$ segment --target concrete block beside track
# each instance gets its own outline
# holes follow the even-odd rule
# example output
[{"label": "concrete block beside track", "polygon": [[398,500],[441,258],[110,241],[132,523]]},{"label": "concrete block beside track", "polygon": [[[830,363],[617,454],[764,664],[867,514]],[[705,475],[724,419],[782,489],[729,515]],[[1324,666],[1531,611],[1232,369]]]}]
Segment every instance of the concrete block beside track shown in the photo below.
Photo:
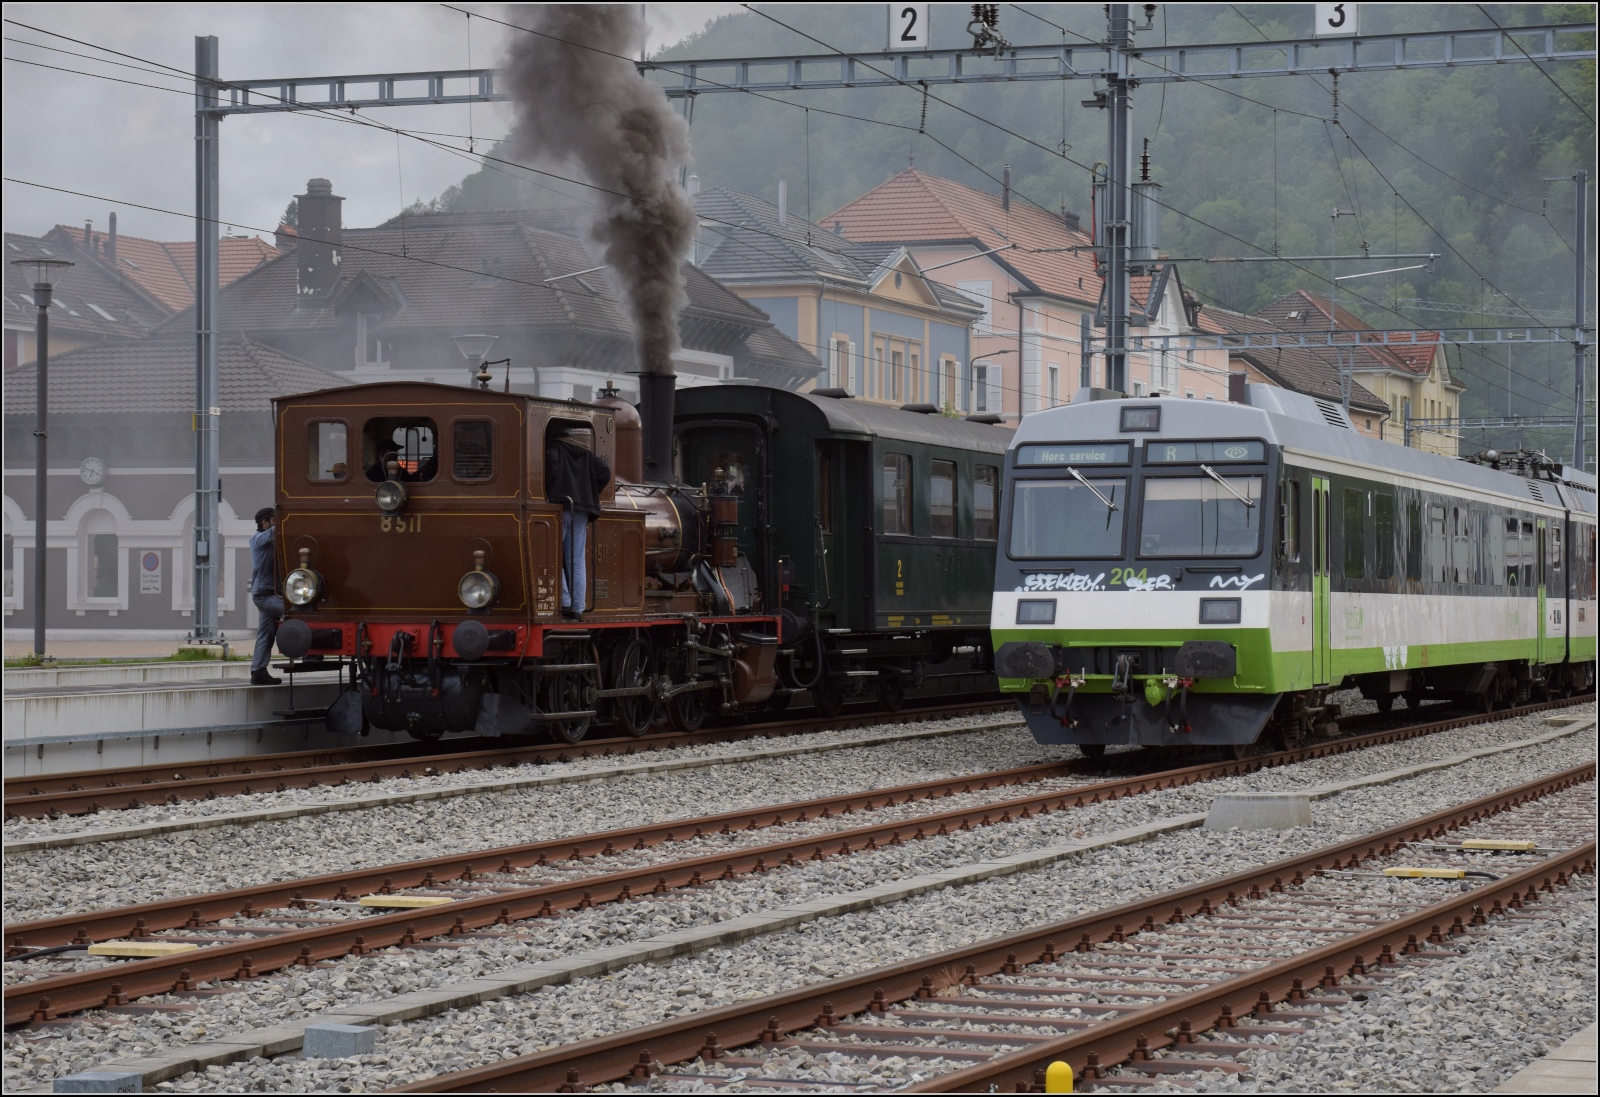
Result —
[{"label": "concrete block beside track", "polygon": [[302,1058],[318,1058],[339,1059],[374,1053],[376,1046],[376,1031],[370,1026],[321,1023],[305,1027],[301,1054]]},{"label": "concrete block beside track", "polygon": [[55,1093],[143,1093],[143,1075],[137,1071],[93,1071],[84,1072],[55,1079],[51,1091]]}]

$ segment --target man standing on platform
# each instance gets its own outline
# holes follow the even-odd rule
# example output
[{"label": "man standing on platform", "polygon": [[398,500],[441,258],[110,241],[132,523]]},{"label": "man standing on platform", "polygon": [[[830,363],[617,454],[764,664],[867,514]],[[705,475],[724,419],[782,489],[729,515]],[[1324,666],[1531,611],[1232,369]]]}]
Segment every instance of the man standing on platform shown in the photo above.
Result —
[{"label": "man standing on platform", "polygon": [[269,662],[279,623],[285,611],[284,601],[279,594],[275,548],[275,509],[269,506],[258,511],[255,516],[257,531],[250,539],[252,566],[250,593],[259,615],[258,630],[251,667],[251,685],[277,685],[282,681],[269,672]]}]

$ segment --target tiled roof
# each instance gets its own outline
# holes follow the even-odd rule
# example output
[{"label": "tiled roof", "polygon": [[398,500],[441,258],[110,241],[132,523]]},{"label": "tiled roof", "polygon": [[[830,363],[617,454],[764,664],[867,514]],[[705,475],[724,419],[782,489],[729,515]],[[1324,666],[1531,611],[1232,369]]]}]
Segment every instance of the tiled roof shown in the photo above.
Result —
[{"label": "tiled roof", "polygon": [[[194,301],[194,240],[165,242],[118,234],[115,264],[105,252],[106,234],[93,232],[95,258],[114,269],[173,312],[189,307]],[[223,237],[219,244],[219,281],[225,286],[279,254],[276,247],[255,236]],[[47,237],[54,242],[70,241],[80,252],[84,250],[84,229],[58,224]]]},{"label": "tiled roof", "polygon": [[1000,196],[908,168],[822,220],[823,225],[837,228],[842,235],[856,241],[891,241],[905,243],[974,242],[984,250],[1015,244],[991,258],[1011,269],[1037,292],[1091,305],[1098,300],[1101,282],[1090,253],[1051,250],[1091,244],[1087,232],[1069,228],[1062,218],[1014,197],[1006,211]]},{"label": "tiled roof", "polygon": [[[701,248],[715,247],[700,263],[710,275],[732,284],[822,279],[867,290],[904,249],[895,242],[855,242],[789,212],[780,224],[776,205],[762,198],[717,187],[695,195],[695,207],[701,219]],[[951,286],[930,279],[925,280],[942,308],[973,316],[979,311],[971,300]]]},{"label": "tiled roof", "polygon": [[[195,397],[195,346],[193,337],[164,336],[139,341],[102,343],[51,357],[49,410],[52,414],[187,413],[193,409]],[[221,338],[218,347],[220,405],[225,413],[267,412],[273,397],[343,385],[347,381],[299,359],[238,336]],[[5,415],[32,416],[35,406],[34,365],[20,366],[8,379],[4,393]]]},{"label": "tiled roof", "polygon": [[[383,300],[384,329],[391,332],[454,333],[478,329],[555,328],[572,334],[631,341],[633,328],[609,269],[548,281],[598,266],[601,262],[578,235],[536,227],[547,211],[493,211],[489,212],[408,214],[376,228],[343,229],[339,261],[340,280],[330,293],[310,304],[297,304],[298,262],[293,250],[274,258],[222,290],[219,312],[225,329],[265,338],[278,334],[332,332],[343,323],[339,308],[359,280]],[[695,266],[683,264],[688,301],[679,325],[687,348],[723,352],[755,331],[772,328],[770,317]],[[817,363],[795,344],[780,350],[768,340],[774,366],[803,362],[813,374]],[[170,320],[164,331],[177,331],[193,324],[187,312]]]},{"label": "tiled roof", "polygon": [[159,307],[129,289],[74,247],[63,245],[62,241],[6,233],[4,312],[6,326],[33,328],[37,313],[29,280],[10,260],[33,257],[64,258],[76,264],[62,276],[53,293],[50,314],[51,331],[81,336],[126,339],[141,338],[149,334],[166,316]]},{"label": "tiled roof", "polygon": [[[1339,366],[1332,352],[1321,352],[1298,347],[1234,347],[1229,349],[1230,358],[1243,359],[1284,387],[1319,399],[1342,400]],[[1198,325],[1201,331],[1217,334],[1280,332],[1286,330],[1259,315],[1244,314],[1208,305],[1200,313]],[[1358,379],[1352,379],[1351,409],[1383,414],[1390,410],[1387,404],[1362,385]]]},{"label": "tiled roof", "polygon": [[[1326,331],[1329,327],[1329,298],[1297,289],[1260,310],[1257,314],[1288,331]],[[1354,354],[1355,369],[1388,369],[1426,376],[1432,368],[1435,345],[1379,345],[1357,342],[1354,350],[1345,349],[1345,355]],[[1372,330],[1369,325],[1342,307],[1337,307],[1335,328],[1340,331],[1359,332]],[[1418,339],[1438,339],[1438,332],[1419,333]]]}]

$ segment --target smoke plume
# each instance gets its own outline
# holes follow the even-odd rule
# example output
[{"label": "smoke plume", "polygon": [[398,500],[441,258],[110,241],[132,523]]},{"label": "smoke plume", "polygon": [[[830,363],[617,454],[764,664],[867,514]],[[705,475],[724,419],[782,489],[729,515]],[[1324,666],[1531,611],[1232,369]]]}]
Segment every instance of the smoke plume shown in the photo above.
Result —
[{"label": "smoke plume", "polygon": [[679,347],[677,318],[687,299],[679,264],[688,256],[696,227],[695,211],[677,182],[690,153],[689,128],[658,88],[642,78],[631,60],[645,39],[646,27],[638,4],[595,4],[517,7],[515,20],[537,33],[516,34],[508,64],[509,90],[519,112],[508,142],[515,157],[576,164],[596,189],[592,233],[623,292],[633,321],[640,368],[647,373],[672,374],[671,356]]}]

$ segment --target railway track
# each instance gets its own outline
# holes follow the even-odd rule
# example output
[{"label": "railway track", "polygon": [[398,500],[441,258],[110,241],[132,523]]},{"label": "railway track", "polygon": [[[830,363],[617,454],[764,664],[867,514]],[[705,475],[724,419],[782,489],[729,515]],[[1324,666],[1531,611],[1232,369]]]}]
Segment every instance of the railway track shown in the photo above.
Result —
[{"label": "railway track", "polygon": [[[1239,1057],[1271,1036],[1296,1031],[1387,978],[1405,957],[1450,957],[1477,927],[1552,901],[1574,875],[1595,873],[1594,809],[1592,762],[1344,843],[1160,895],[947,952],[399,1087],[394,1092],[569,1092],[616,1081],[650,1082],[653,1089],[721,1087],[739,1081],[761,1088],[838,1091],[836,1077],[806,1077],[795,1064],[898,1059],[916,1064],[908,1092],[1042,1092],[1050,1064],[1064,1061],[1086,1082],[1138,1086],[1168,1074],[1200,1070],[1242,1071]],[[1532,849],[1473,850],[1462,843],[1475,838],[1524,840]],[[1385,870],[1403,868],[1472,873],[1447,880],[1387,876]]]},{"label": "railway track", "polygon": [[225,760],[8,779],[4,787],[6,819],[72,816],[205,799],[324,786],[345,786],[397,778],[406,778],[572,760],[579,757],[617,756],[703,743],[721,742],[941,718],[1015,711],[1014,702],[985,700],[904,708],[899,712],[848,713],[832,719],[816,716],[695,732],[587,740],[577,743],[503,744],[469,750],[427,753],[396,748],[371,748],[373,755],[350,751],[306,751]]},{"label": "railway track", "polygon": [[[8,958],[40,948],[73,949],[120,938],[199,946],[179,955],[124,962],[96,970],[32,976],[5,994],[7,1026],[231,980],[251,978],[281,968],[440,938],[458,943],[474,934],[497,934],[512,922],[652,894],[940,835],[1355,750],[1552,707],[1549,703],[1500,714],[1478,714],[1271,753],[1089,783],[1077,787],[859,823],[855,826],[606,872],[588,861],[706,835],[756,831],[819,819],[868,815],[880,809],[1084,773],[1089,762],[1052,763],[486,850],[12,925],[3,930]],[[349,907],[387,895],[390,902],[420,901],[415,908],[352,918]]]}]

